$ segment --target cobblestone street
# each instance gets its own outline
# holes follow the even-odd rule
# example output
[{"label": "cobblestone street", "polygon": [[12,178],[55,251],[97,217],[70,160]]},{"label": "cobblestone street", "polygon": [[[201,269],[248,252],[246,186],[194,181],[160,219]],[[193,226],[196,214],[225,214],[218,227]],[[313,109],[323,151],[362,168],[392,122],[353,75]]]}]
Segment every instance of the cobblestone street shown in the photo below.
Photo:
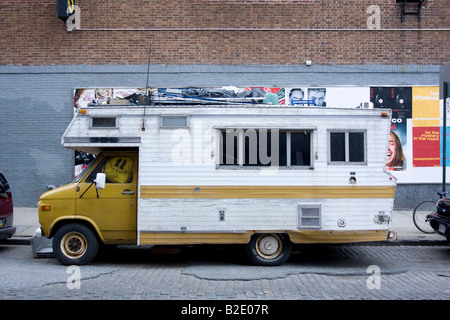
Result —
[{"label": "cobblestone street", "polygon": [[[236,253],[234,247],[217,249],[213,247],[185,248],[179,252],[153,253],[149,250],[133,248],[121,248],[105,252],[93,265],[79,267],[79,287],[73,286],[75,273],[52,258],[33,259],[27,246],[4,247],[0,248],[4,257],[0,262],[1,270],[7,271],[20,265],[20,273],[0,280],[0,299],[7,299],[55,300],[77,299],[100,300],[106,299],[137,300],[325,300],[403,300],[426,299],[437,300],[450,298],[450,247],[446,246],[311,246],[298,251],[285,265],[278,267],[260,267],[249,265],[241,255]],[[34,275],[27,281],[27,272],[33,274],[40,272],[40,281]],[[21,254],[25,256],[21,261],[16,257]]]}]

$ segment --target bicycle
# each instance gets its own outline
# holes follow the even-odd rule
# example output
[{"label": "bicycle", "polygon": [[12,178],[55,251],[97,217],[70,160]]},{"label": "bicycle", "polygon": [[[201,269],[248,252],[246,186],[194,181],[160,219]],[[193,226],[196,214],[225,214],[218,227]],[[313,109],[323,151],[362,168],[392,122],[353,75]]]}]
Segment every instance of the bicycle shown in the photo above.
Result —
[{"label": "bicycle", "polygon": [[[429,234],[435,233],[435,231],[430,225],[428,221],[429,217],[436,211],[437,205],[437,201],[424,201],[416,206],[413,213],[413,220],[414,224],[417,228],[419,230],[424,233]],[[438,201],[444,198],[447,192],[436,192],[441,197]]]}]

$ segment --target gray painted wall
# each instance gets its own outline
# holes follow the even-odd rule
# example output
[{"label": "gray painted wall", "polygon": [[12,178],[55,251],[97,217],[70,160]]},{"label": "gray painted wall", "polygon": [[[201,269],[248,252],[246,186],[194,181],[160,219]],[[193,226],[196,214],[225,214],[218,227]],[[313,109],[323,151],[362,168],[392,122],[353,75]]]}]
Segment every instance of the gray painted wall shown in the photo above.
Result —
[{"label": "gray painted wall", "polygon": [[[3,172],[11,184],[15,206],[36,207],[40,193],[45,192],[47,184],[61,185],[71,181],[73,174],[74,152],[60,147],[61,136],[73,116],[72,96],[74,88],[145,87],[147,75],[147,66],[104,65],[100,66],[78,65],[68,66],[0,66],[0,128],[3,136],[0,155],[0,172]],[[267,65],[227,66],[205,65],[183,66],[167,66],[157,65],[150,68],[149,87],[224,86],[264,86],[271,87],[347,85],[352,86],[411,86],[418,85],[435,86],[439,85],[439,66],[390,66],[368,65],[293,66]],[[407,208],[415,206],[421,199],[434,199],[436,192],[441,190],[440,185],[399,185],[396,198],[396,208]]]}]

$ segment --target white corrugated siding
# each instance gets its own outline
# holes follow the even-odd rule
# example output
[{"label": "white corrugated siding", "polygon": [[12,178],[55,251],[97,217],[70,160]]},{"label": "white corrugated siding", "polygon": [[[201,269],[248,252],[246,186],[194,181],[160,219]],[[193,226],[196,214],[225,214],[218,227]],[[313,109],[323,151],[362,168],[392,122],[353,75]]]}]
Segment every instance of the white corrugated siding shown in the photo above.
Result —
[{"label": "white corrugated siding", "polygon": [[[141,211],[146,213],[139,216],[139,230],[144,231],[179,231],[183,229],[188,232],[234,231],[257,230],[297,230],[298,222],[298,205],[311,204],[322,204],[322,230],[375,230],[386,229],[388,225],[379,225],[374,222],[374,216],[381,211],[390,214],[392,206],[392,199],[303,199],[299,200],[293,199],[203,199],[199,200],[187,199],[140,199]],[[345,219],[346,224],[345,228],[339,227],[337,221],[341,219]],[[225,215],[224,221],[219,220],[219,211],[224,211]]]},{"label": "white corrugated siding", "polygon": [[[144,108],[111,108],[89,108],[87,114],[78,117],[66,133],[66,137],[118,136],[141,137],[139,172],[140,186],[349,186],[349,178],[352,172],[357,179],[357,186],[394,186],[395,182],[383,171],[386,155],[386,143],[390,127],[389,118],[380,117],[382,110],[333,109],[329,108],[225,107],[208,108],[184,107],[180,108],[158,107],[145,109],[145,131],[141,131],[144,118]],[[367,198],[357,199],[174,199],[142,199],[138,199],[138,231],[179,231],[183,228],[189,231],[297,230],[298,205],[302,203],[322,204],[322,230],[370,230],[387,228],[373,222],[374,215],[382,211],[390,215],[394,199],[374,199],[368,194]],[[239,169],[216,168],[218,130],[214,128],[267,128],[312,130],[313,169],[281,168],[274,170],[251,168]],[[332,129],[366,129],[367,147],[367,165],[328,165],[328,132]],[[90,115],[119,115],[119,129],[88,129]],[[172,129],[160,128],[160,115],[189,115],[189,129]],[[346,228],[340,228],[337,224],[338,219],[346,219]],[[225,221],[219,221],[219,211],[225,211]]]}]

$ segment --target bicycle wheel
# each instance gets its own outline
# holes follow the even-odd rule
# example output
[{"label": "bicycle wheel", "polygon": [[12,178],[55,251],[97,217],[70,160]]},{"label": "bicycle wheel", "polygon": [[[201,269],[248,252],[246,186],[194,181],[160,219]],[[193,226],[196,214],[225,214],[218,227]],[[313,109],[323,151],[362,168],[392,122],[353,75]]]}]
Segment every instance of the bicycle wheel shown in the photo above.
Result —
[{"label": "bicycle wheel", "polygon": [[413,213],[413,221],[415,225],[421,232],[425,233],[430,234],[435,232],[433,228],[432,228],[427,220],[427,216],[435,212],[436,208],[436,203],[432,201],[425,201],[416,206]]}]

